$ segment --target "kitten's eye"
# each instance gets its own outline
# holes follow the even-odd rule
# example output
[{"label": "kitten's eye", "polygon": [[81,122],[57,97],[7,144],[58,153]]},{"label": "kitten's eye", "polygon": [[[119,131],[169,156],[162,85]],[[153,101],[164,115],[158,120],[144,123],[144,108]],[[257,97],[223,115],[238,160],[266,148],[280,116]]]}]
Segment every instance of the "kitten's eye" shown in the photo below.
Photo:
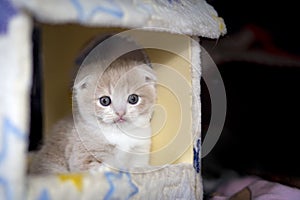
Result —
[{"label": "kitten's eye", "polygon": [[106,96],[103,96],[99,98],[99,101],[102,106],[109,106],[111,104],[111,100],[110,97]]},{"label": "kitten's eye", "polygon": [[131,94],[130,96],[129,94],[128,101],[130,104],[136,104],[139,100],[139,96],[135,94]]}]

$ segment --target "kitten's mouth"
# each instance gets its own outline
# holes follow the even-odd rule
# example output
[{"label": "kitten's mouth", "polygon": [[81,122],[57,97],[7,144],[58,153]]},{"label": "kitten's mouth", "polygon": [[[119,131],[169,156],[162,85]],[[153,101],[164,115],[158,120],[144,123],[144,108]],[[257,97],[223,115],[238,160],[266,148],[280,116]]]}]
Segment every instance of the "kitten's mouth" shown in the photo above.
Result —
[{"label": "kitten's mouth", "polygon": [[125,119],[121,117],[119,118],[115,120],[114,119],[114,123],[122,123],[126,122],[126,119]]}]

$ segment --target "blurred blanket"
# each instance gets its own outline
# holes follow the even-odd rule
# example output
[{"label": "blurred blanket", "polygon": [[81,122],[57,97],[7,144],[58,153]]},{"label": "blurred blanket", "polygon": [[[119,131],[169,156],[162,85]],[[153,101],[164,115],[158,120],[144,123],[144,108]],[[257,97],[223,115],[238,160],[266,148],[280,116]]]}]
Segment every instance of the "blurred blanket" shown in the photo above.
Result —
[{"label": "blurred blanket", "polygon": [[219,188],[211,199],[214,200],[228,200],[226,199],[235,200],[280,200],[300,200],[300,190],[296,188],[287,186],[276,182],[273,182],[262,179],[255,176],[248,176],[246,177],[238,178],[234,179],[223,185]]}]

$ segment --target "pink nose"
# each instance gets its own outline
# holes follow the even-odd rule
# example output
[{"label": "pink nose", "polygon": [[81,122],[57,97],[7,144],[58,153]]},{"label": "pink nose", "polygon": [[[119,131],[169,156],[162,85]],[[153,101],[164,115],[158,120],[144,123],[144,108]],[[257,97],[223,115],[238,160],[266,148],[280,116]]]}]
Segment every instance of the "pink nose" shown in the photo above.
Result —
[{"label": "pink nose", "polygon": [[120,117],[124,116],[126,113],[125,111],[116,111],[116,114]]}]

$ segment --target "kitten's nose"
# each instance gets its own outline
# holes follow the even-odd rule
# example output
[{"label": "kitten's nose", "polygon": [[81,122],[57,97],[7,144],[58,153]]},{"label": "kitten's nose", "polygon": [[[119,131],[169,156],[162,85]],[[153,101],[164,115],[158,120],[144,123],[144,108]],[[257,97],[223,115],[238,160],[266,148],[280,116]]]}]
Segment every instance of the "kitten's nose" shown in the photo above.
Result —
[{"label": "kitten's nose", "polygon": [[126,111],[122,111],[124,110],[120,111],[116,111],[116,114],[120,117],[124,116],[126,113]]}]

